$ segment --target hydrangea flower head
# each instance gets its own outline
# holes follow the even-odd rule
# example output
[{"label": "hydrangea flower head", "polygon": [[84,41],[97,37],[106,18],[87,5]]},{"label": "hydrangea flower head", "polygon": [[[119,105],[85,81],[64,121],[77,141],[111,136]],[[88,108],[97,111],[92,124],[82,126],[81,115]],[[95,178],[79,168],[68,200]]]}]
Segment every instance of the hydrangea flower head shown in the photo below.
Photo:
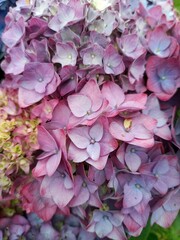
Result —
[{"label": "hydrangea flower head", "polygon": [[[138,237],[150,218],[151,222],[167,227],[172,223],[179,209],[179,165],[178,160],[179,134],[179,105],[178,98],[180,82],[180,47],[179,20],[173,8],[173,0],[146,1],[142,0],[103,0],[48,0],[17,0],[15,8],[11,8],[3,21],[2,39],[5,53],[1,66],[4,74],[0,88],[0,199],[4,218],[0,218],[0,238],[9,239],[62,239],[77,240],[84,239],[95,240],[100,239],[125,240],[132,236]],[[11,208],[11,201],[15,197],[26,212],[23,217],[13,217],[18,211],[17,207]],[[4,7],[6,1],[0,1],[0,8]],[[7,226],[9,231],[4,231]]]}]

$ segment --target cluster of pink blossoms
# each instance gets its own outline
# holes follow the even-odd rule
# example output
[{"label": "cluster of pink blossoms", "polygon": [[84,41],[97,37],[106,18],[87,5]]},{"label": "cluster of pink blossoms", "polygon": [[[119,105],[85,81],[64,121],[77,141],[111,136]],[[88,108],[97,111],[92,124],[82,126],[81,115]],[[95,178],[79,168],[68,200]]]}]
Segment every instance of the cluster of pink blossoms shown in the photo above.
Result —
[{"label": "cluster of pink blossoms", "polygon": [[[17,0],[15,8],[11,8],[5,19],[6,26],[1,38],[6,47],[6,54],[1,66],[6,76],[0,87],[7,91],[7,95],[16,92],[20,112],[29,111],[29,121],[35,122],[34,133],[37,127],[37,143],[34,147],[34,160],[26,174],[19,173],[12,184],[11,195],[19,196],[23,208],[28,213],[34,213],[45,222],[39,226],[36,239],[75,239],[102,239],[125,240],[130,236],[138,236],[151,218],[151,224],[156,223],[164,227],[170,226],[176,217],[180,208],[180,180],[178,160],[180,141],[180,118],[178,100],[180,81],[180,23],[173,9],[173,0],[133,0],[64,0],[60,1],[56,0]],[[11,240],[17,239],[17,233],[25,239],[34,239],[34,226],[21,216],[15,216],[11,219],[0,219],[4,227],[10,226]],[[67,220],[74,217],[78,229],[72,232],[72,227],[64,227],[59,234],[50,221],[59,217],[62,225],[62,215],[67,216]],[[28,120],[16,129],[18,139]],[[31,142],[27,142],[29,149],[33,148]],[[6,234],[0,227],[0,235]],[[8,105],[9,112],[15,107]],[[20,141],[19,146],[25,144]],[[25,114],[21,114],[22,120]]]}]

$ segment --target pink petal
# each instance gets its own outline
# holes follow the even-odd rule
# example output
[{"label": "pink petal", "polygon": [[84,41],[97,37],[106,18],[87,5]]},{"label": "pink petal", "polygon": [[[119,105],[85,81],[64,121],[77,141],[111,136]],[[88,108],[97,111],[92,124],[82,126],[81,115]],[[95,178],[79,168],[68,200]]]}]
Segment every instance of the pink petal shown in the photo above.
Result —
[{"label": "pink petal", "polygon": [[43,160],[39,161],[38,161],[35,167],[32,172],[34,177],[38,177],[43,176],[47,174],[46,166],[48,159]]},{"label": "pink petal", "polygon": [[152,137],[152,133],[148,130],[141,124],[142,125],[134,125],[136,126],[132,127],[132,131],[135,137],[135,138],[140,139],[148,139]]},{"label": "pink petal", "polygon": [[107,162],[108,156],[108,155],[101,157],[97,160],[99,161],[95,161],[89,158],[86,160],[86,162],[93,166],[97,169],[99,170],[103,170],[105,167]]},{"label": "pink petal", "polygon": [[71,178],[69,178],[71,177],[67,175],[64,180],[64,187],[67,189],[72,189],[74,187],[74,183],[73,183]]},{"label": "pink petal", "polygon": [[71,143],[69,147],[68,154],[68,159],[70,160],[74,160],[72,161],[77,163],[85,161],[89,157],[86,150],[85,149],[81,149],[77,148],[74,144]]},{"label": "pink petal", "polygon": [[[125,97],[124,93],[120,87],[116,84],[113,82],[105,82],[103,85],[102,92],[103,96],[108,100],[110,105],[113,107],[117,106],[117,107],[121,104],[122,104],[125,99]],[[113,92],[113,96],[112,98],[112,94]]]},{"label": "pink petal", "polygon": [[164,126],[157,128],[154,129],[154,134],[160,137],[161,138],[165,139],[166,140],[171,140],[172,138],[171,132],[169,127],[167,127],[169,126],[165,124]]},{"label": "pink petal", "polygon": [[[58,206],[59,208],[63,208],[63,207],[67,206],[67,205],[73,197],[74,193],[73,189],[67,189],[63,186],[63,182],[62,182],[61,178],[55,178],[50,189],[51,194],[54,201]],[[57,194],[58,189],[60,189],[60,194]]]},{"label": "pink petal", "polygon": [[40,154],[37,158],[37,160],[42,160],[46,159],[54,154],[55,151],[51,151],[49,152],[44,152]]},{"label": "pink petal", "polygon": [[22,38],[25,32],[25,21],[23,17],[21,16],[20,18],[15,20],[11,20],[11,25],[10,23],[8,29],[6,29],[2,35],[2,39],[6,46],[9,46],[7,47],[11,48],[17,44]]},{"label": "pink petal", "polygon": [[18,100],[20,107],[24,108],[29,106],[35,103],[40,101],[44,96],[44,94],[41,94],[34,91],[33,90],[31,91],[20,87],[18,93]]},{"label": "pink petal", "polygon": [[74,196],[70,203],[70,206],[76,207],[74,206],[79,206],[87,202],[90,196],[90,194],[87,188],[83,187],[81,187],[81,189],[77,196]]},{"label": "pink petal", "polygon": [[108,238],[115,240],[126,240],[127,239],[125,234],[123,230],[124,229],[119,228],[121,227],[117,228],[114,227],[110,234],[108,234]]},{"label": "pink petal", "polygon": [[38,128],[38,142],[40,146],[40,148],[46,152],[47,152],[56,151],[54,150],[58,149],[58,147],[56,143],[56,142],[52,136],[44,127],[40,126]]},{"label": "pink petal", "polygon": [[147,95],[143,93],[139,93],[141,94],[128,94],[125,96],[125,100],[121,105],[119,108],[121,110],[128,110],[126,109],[132,110],[130,109],[134,110],[138,110],[146,108],[145,107],[145,106],[147,99]]},{"label": "pink petal", "polygon": [[88,128],[86,127],[79,127],[68,131],[68,135],[71,140],[74,144],[75,146],[81,149],[83,149],[87,148],[87,147],[90,143],[90,138],[88,134]]},{"label": "pink petal", "polygon": [[60,163],[61,159],[61,151],[58,151],[58,154],[55,154],[51,156],[48,160],[46,165],[47,173],[48,176],[52,176],[54,174],[58,167]]},{"label": "pink petal", "polygon": [[56,107],[55,108],[52,115],[52,120],[50,121],[55,122],[59,122],[59,127],[60,125],[62,129],[63,128],[67,126],[68,124],[71,113],[69,108],[68,107],[65,103],[64,101],[60,101]]},{"label": "pink petal", "polygon": [[101,92],[98,85],[96,81],[92,79],[90,79],[84,86],[81,90],[81,94],[83,94],[87,96],[91,99],[92,103],[92,111],[94,112],[98,110],[99,110],[103,103],[103,101],[102,97]]},{"label": "pink petal", "polygon": [[73,114],[77,117],[82,117],[86,115],[88,115],[86,114],[90,111],[92,104],[90,98],[84,95],[79,94],[76,94],[68,96],[67,100],[68,102],[68,104]]},{"label": "pink petal", "polygon": [[178,211],[173,211],[175,212],[164,212],[164,214],[157,220],[159,221],[156,221],[157,224],[164,228],[167,228],[171,226],[176,217],[178,213]]},{"label": "pink petal", "polygon": [[128,230],[129,231],[131,232],[131,235],[137,231],[138,231],[138,230],[141,226],[136,222],[133,220],[131,216],[126,216],[123,222],[124,222],[124,223]]},{"label": "pink petal", "polygon": [[102,139],[103,135],[103,128],[102,124],[94,124],[91,128],[89,132],[90,137],[96,141],[100,141]]},{"label": "pink petal", "polygon": [[119,124],[116,122],[112,122],[110,125],[110,126],[109,130],[113,137],[117,138],[116,139],[129,142],[133,140],[134,138],[134,134],[133,134],[130,132],[125,132],[124,128],[122,126],[120,122]]},{"label": "pink petal", "polygon": [[101,152],[101,156],[103,156],[107,155],[111,152],[115,150],[118,146],[117,140],[116,140],[112,138],[110,140],[106,142],[107,141],[103,142],[100,142]]},{"label": "pink petal", "polygon": [[154,143],[154,138],[153,137],[149,139],[138,139],[134,138],[131,142],[131,144],[137,146],[146,148],[150,148],[153,147]]},{"label": "pink petal", "polygon": [[88,145],[87,150],[88,155],[89,153],[89,157],[95,161],[99,159],[100,155],[100,144],[96,142],[96,143]]},{"label": "pink petal", "polygon": [[41,210],[41,211],[36,212],[38,216],[44,220],[44,221],[48,221],[51,220],[52,216],[53,217],[57,210],[57,207],[54,203],[54,205],[45,207],[42,209]]}]

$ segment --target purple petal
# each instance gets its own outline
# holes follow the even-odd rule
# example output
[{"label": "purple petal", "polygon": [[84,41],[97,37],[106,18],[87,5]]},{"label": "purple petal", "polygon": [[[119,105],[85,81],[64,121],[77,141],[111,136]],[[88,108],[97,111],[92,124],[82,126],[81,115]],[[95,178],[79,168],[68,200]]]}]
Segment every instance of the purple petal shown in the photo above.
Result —
[{"label": "purple petal", "polygon": [[70,203],[71,206],[76,207],[74,206],[79,206],[85,203],[89,200],[90,194],[87,188],[81,186],[81,189],[76,196],[74,196]]},{"label": "purple petal", "polygon": [[152,138],[152,133],[142,125],[135,125],[132,129],[133,135],[134,133],[135,138],[140,139],[147,139]]},{"label": "purple petal", "polygon": [[176,88],[176,84],[174,80],[170,78],[169,79],[163,80],[161,82],[161,86],[164,91],[169,94],[175,93],[174,92]]},{"label": "purple petal", "polygon": [[125,66],[122,60],[122,58],[115,49],[113,45],[111,44],[106,48],[103,61],[104,63],[104,67],[105,73],[109,74],[113,74],[116,75],[120,74],[125,70]]},{"label": "purple petal", "polygon": [[59,63],[63,66],[61,67],[68,66],[68,65],[75,66],[76,64],[77,56],[78,54],[75,46],[73,42],[62,43],[58,42],[56,46],[56,53],[52,60],[55,63]]},{"label": "purple petal", "polygon": [[68,131],[68,135],[73,143],[74,143],[75,146],[81,149],[83,149],[87,148],[87,147],[90,143],[90,138],[88,132],[88,128],[86,127],[79,127]]},{"label": "purple petal", "polygon": [[136,172],[139,168],[141,164],[141,160],[139,156],[135,153],[134,153],[129,152],[125,154],[125,161],[128,167],[131,171]]},{"label": "purple petal", "polygon": [[61,151],[58,151],[58,154],[55,154],[51,156],[48,160],[46,165],[47,173],[48,176],[52,176],[57,169],[60,163],[61,159]]},{"label": "purple petal", "polygon": [[117,212],[118,213],[113,213],[113,216],[111,217],[110,218],[111,223],[116,227],[117,227],[121,225],[124,218],[122,214]]},{"label": "purple petal", "polygon": [[98,236],[98,237],[103,238],[107,236],[113,229],[113,227],[109,220],[108,220],[105,215],[104,218],[102,218],[97,224],[96,222],[95,231]]},{"label": "purple petal", "polygon": [[[58,206],[59,208],[63,208],[63,207],[67,206],[67,205],[73,197],[74,193],[74,191],[71,187],[71,189],[66,189],[64,185],[64,181],[66,177],[66,175],[64,178],[59,175],[55,176],[57,177],[51,176],[52,180],[50,179],[53,182],[50,182],[51,187],[50,188],[50,193],[54,201]],[[57,194],[57,190],[59,189],[61,190],[61,194]]]},{"label": "purple petal", "polygon": [[96,141],[97,141],[97,142],[101,140],[103,136],[103,128],[102,124],[94,124],[91,128],[89,132],[90,137]]},{"label": "purple petal", "polygon": [[[124,101],[125,100],[125,96],[123,91],[120,87],[120,86],[114,83],[115,82],[105,82],[103,85],[102,92],[103,96],[108,100],[110,105],[115,108],[116,107],[118,108]],[[113,99],[112,96],[112,92],[113,94]]]},{"label": "purple petal", "polygon": [[151,224],[153,224],[157,222],[160,217],[161,219],[161,215],[162,217],[164,213],[164,209],[161,207],[157,209],[152,213],[151,220]]},{"label": "purple petal", "polygon": [[87,150],[88,155],[89,153],[90,158],[94,160],[95,161],[99,159],[100,155],[100,144],[96,142],[96,143],[88,145]]},{"label": "purple petal", "polygon": [[50,20],[49,25],[48,23],[49,28],[53,30],[58,32],[59,31],[69,24],[69,23],[73,22],[74,19],[75,21],[75,10],[70,6],[66,5],[62,3],[60,3],[59,6],[58,14]]},{"label": "purple petal", "polygon": [[163,160],[162,160],[158,162],[157,163],[153,169],[153,173],[158,174],[166,174],[169,170],[169,164],[167,160],[165,159]]},{"label": "purple petal", "polygon": [[94,47],[90,47],[82,50],[81,53],[82,58],[83,56],[83,64],[86,65],[98,65],[102,66],[103,49],[103,47],[102,49],[99,45],[95,44],[97,45],[94,45]]},{"label": "purple petal", "polygon": [[91,108],[92,104],[92,103],[89,97],[88,97],[84,95],[79,94],[76,94],[68,96],[67,100],[68,102],[68,104],[73,114],[77,117],[82,117],[86,115],[87,115]]},{"label": "purple petal", "polygon": [[53,152],[58,149],[58,147],[56,143],[56,142],[52,136],[44,127],[40,126],[38,128],[38,141],[40,145],[40,148],[46,152]]},{"label": "purple petal", "polygon": [[73,160],[73,162],[77,162],[75,163],[86,161],[84,160],[88,159],[89,156],[86,150],[85,149],[81,149],[77,148],[74,144],[71,143],[68,150],[68,159]]},{"label": "purple petal", "polygon": [[14,21],[12,20],[10,25],[8,29],[2,34],[2,39],[6,46],[9,46],[7,47],[11,48],[17,44],[21,39],[23,36],[25,32],[25,22],[23,17],[22,16],[16,21]]},{"label": "purple petal", "polygon": [[130,186],[127,184],[125,184],[124,188],[124,192],[123,207],[127,208],[135,206],[142,201],[143,197],[143,195],[141,191],[137,188],[134,186]]},{"label": "purple petal", "polygon": [[108,155],[101,157],[97,160],[99,161],[95,161],[89,158],[85,161],[94,167],[99,170],[103,170],[105,167],[108,159]]},{"label": "purple petal", "polygon": [[134,139],[134,134],[133,134],[130,132],[125,132],[125,131],[121,123],[118,124],[117,122],[112,122],[110,125],[110,129],[109,127],[110,132],[112,135],[114,137],[119,140],[130,142],[131,141]]},{"label": "purple petal", "polygon": [[126,240],[127,239],[125,234],[123,230],[123,228],[116,228],[114,227],[112,232],[109,234],[108,235],[109,240],[110,239],[119,240]]},{"label": "purple petal", "polygon": [[180,192],[175,195],[171,195],[173,196],[169,199],[169,201],[164,204],[164,209],[168,211],[178,211],[180,208]]},{"label": "purple petal", "polygon": [[70,110],[67,105],[66,105],[64,101],[60,101],[56,107],[55,108],[53,112],[51,122],[49,123],[54,123],[59,124],[59,128],[63,128],[62,129],[68,125],[70,116],[71,114]]},{"label": "purple petal", "polygon": [[161,194],[163,195],[167,193],[168,189],[168,188],[167,184],[160,179],[159,178],[155,184],[154,183],[154,188]]},{"label": "purple petal", "polygon": [[164,214],[160,217],[159,218],[156,222],[157,224],[164,228],[167,228],[171,226],[176,217],[178,213],[178,211],[174,212],[164,212]]},{"label": "purple petal", "polygon": [[19,87],[18,96],[18,100],[20,107],[24,108],[29,106],[35,103],[40,101],[44,96],[44,94],[37,93],[37,92],[25,89],[21,87]]}]

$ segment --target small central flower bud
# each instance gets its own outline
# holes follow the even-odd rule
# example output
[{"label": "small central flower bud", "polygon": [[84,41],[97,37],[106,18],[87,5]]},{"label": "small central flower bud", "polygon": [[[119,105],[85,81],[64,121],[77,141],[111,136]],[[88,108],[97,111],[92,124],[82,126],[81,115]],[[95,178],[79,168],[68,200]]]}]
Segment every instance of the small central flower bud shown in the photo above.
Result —
[{"label": "small central flower bud", "polygon": [[103,218],[104,220],[108,220],[110,218],[106,215],[104,215]]},{"label": "small central flower bud", "polygon": [[94,59],[95,57],[95,55],[93,54],[91,54],[91,58]]},{"label": "small central flower bud", "polygon": [[87,186],[86,182],[83,182],[82,185],[82,187],[86,188]]},{"label": "small central flower bud", "polygon": [[137,184],[135,184],[135,187],[138,189],[142,188],[141,187],[141,185]]},{"label": "small central flower bud", "polygon": [[159,175],[156,173],[153,175],[158,178],[159,178]]},{"label": "small central flower bud", "polygon": [[38,79],[38,82],[43,82],[44,79],[41,77]]},{"label": "small central flower bud", "polygon": [[92,138],[90,141],[91,144],[94,144],[95,142],[94,138],[93,140]]},{"label": "small central flower bud", "polygon": [[125,119],[123,124],[125,129],[125,131],[129,132],[131,128],[132,124],[132,119]]},{"label": "small central flower bud", "polygon": [[167,77],[163,76],[162,75],[161,80],[166,80],[166,78]]},{"label": "small central flower bud", "polygon": [[64,173],[60,173],[61,177],[64,178],[65,178],[65,174]]},{"label": "small central flower bud", "polygon": [[132,148],[130,151],[133,153],[137,152],[136,151],[136,149]]},{"label": "small central flower bud", "polygon": [[72,59],[72,55],[70,53],[68,56],[68,59]]}]

